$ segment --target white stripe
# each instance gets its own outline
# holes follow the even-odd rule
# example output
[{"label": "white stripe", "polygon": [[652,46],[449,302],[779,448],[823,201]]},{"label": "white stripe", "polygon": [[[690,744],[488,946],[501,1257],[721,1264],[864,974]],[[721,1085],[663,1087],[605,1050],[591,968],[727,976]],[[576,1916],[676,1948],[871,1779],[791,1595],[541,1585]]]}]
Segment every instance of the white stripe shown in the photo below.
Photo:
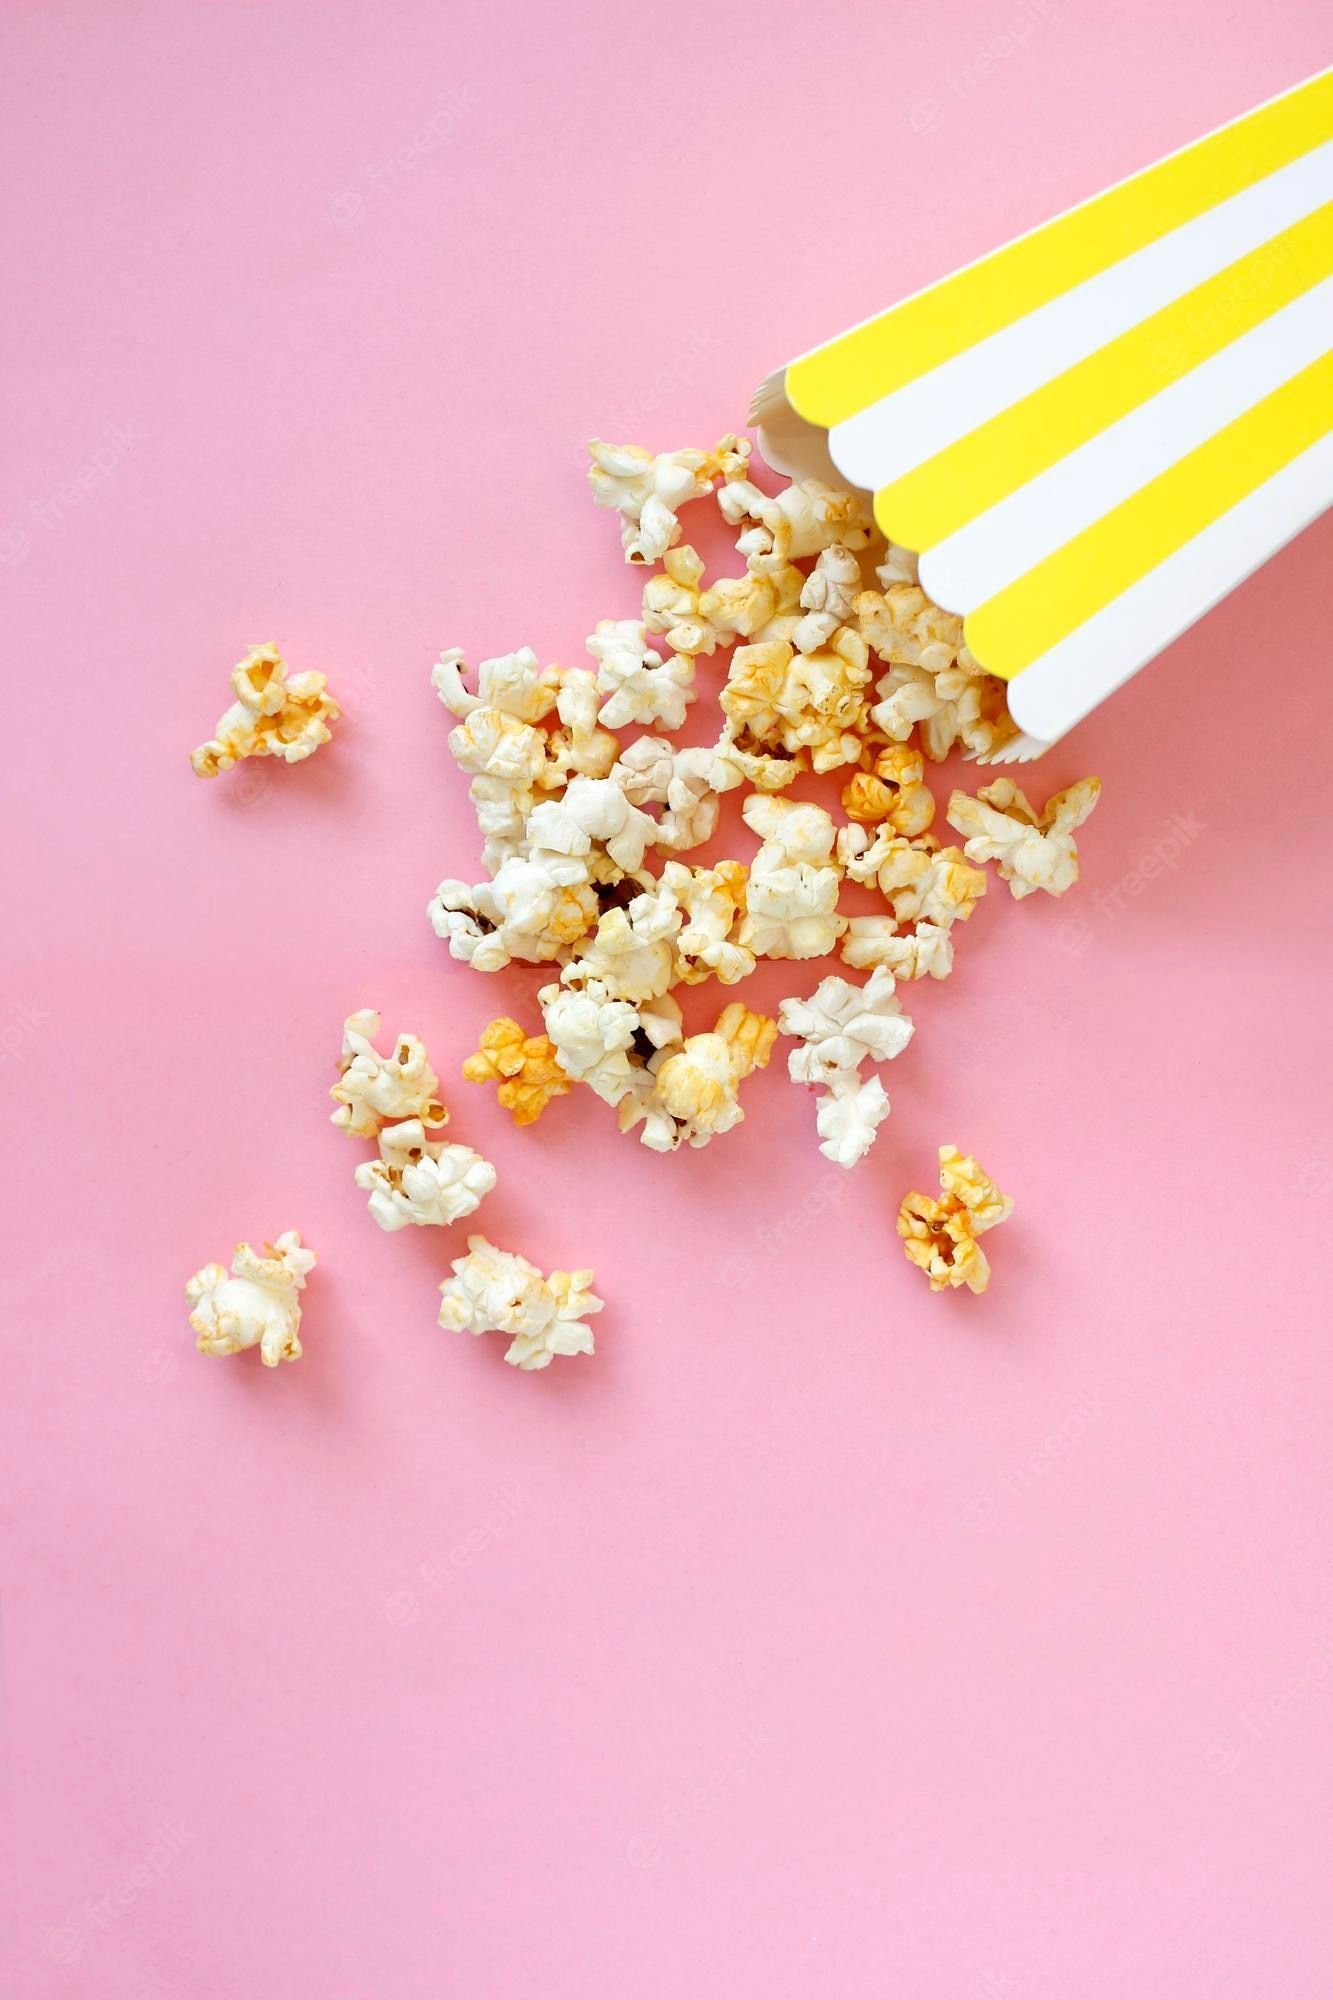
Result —
[{"label": "white stripe", "polygon": [[1317,359],[1333,340],[1333,280],[1330,276],[945,539],[920,558],[921,585],[936,602],[955,613],[971,612]]},{"label": "white stripe", "polygon": [[1316,442],[1199,534],[1032,663],[1009,683],[1008,707],[1019,728],[1048,743],[1064,734],[1327,507],[1333,487],[1333,437],[1332,433]]},{"label": "white stripe", "polygon": [[971,430],[1333,198],[1333,144],[1330,140],[960,353],[829,430],[829,449],[847,482],[872,491],[892,482]]}]

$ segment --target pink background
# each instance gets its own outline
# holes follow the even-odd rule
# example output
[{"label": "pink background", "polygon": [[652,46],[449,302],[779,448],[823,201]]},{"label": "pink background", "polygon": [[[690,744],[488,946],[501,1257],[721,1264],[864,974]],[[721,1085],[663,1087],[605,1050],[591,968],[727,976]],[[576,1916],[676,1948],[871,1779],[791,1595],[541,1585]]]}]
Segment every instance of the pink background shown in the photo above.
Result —
[{"label": "pink background", "polygon": [[[522,1004],[532,975],[486,983],[449,959],[422,914],[438,877],[475,871],[476,837],[427,672],[443,644],[575,660],[596,616],[631,612],[638,586],[581,486],[585,435],[706,443],[737,420],[766,368],[1290,83],[1328,57],[1326,8],[1012,1],[921,8],[21,5],[3,14],[9,414],[0,533],[9,838],[0,1043],[11,1152],[4,1216],[11,1439],[3,1458],[10,1993],[26,1996],[542,1996],[923,1996],[923,2000],[1326,1997],[1332,1986],[1329,1270],[1333,1216],[1328,1043],[1328,524],[1309,532],[1048,762],[1039,783],[1103,773],[1081,892],[1057,909],[992,892],[962,940],[956,978],[907,997],[919,1034],[889,1077],[896,1113],[854,1177],[819,1159],[810,1100],[775,1068],[748,1087],[746,1125],[707,1152],[662,1159],[616,1137],[601,1104],[569,1100],[524,1134],[456,1072],[487,1014]],[[326,1100],[343,1014],[366,1003],[428,1039],[465,1136],[500,1165],[485,1227],[545,1264],[591,1262],[606,1300],[595,1359],[520,1377],[485,1343],[436,1330],[437,1284],[465,1232],[376,1232]],[[297,1369],[195,1357],[181,1287],[197,1264],[292,1225],[319,1251]],[[186,753],[212,729],[244,645],[271,637],[344,696],[347,721],[312,765],[196,783]],[[1017,1199],[988,1298],[933,1298],[901,1259],[893,1213],[946,1139],[975,1149]],[[794,981],[778,967],[745,992],[771,1004]]]}]

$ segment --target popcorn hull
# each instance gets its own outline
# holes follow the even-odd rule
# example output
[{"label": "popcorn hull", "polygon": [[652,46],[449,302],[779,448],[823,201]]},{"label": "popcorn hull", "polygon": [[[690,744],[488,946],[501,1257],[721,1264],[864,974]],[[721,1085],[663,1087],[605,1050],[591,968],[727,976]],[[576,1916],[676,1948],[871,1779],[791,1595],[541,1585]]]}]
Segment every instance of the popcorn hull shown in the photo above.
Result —
[{"label": "popcorn hull", "polygon": [[1330,69],[801,357],[763,382],[750,409],[765,457],[778,469],[870,491],[883,534],[919,555],[922,586],[938,604],[964,617],[967,645],[980,664],[1009,683],[1009,708],[1022,734],[988,761],[1023,761],[1041,753],[1333,502],[1333,73]]}]

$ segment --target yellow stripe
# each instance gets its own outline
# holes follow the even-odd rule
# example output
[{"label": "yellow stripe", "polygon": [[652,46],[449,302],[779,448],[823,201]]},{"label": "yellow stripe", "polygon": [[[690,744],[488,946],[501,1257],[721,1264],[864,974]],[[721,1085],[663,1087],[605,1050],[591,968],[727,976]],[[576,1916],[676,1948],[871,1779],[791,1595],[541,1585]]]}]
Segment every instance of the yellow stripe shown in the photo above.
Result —
[{"label": "yellow stripe", "polygon": [[878,492],[875,501],[876,518],[887,537],[919,551],[929,549],[1319,282],[1333,272],[1333,201],[1253,251]]},{"label": "yellow stripe", "polygon": [[968,646],[990,671],[1010,680],[1333,428],[1333,354],[1327,354],[1279,388],[973,612],[964,623]]},{"label": "yellow stripe", "polygon": [[1328,71],[1211,136],[1154,165],[796,361],[786,371],[786,393],[793,407],[809,422],[829,428],[1317,146],[1333,135],[1333,71]]}]

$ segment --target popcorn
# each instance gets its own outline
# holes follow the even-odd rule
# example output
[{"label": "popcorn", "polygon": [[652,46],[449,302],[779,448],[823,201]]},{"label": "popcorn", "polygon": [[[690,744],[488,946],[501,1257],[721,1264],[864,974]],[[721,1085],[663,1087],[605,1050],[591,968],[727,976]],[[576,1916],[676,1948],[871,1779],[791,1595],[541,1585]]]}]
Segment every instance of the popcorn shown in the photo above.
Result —
[{"label": "popcorn", "polygon": [[693,695],[694,666],[691,657],[673,654],[664,662],[660,654],[648,648],[642,621],[603,619],[587,641],[588,649],[599,662],[596,682],[604,700],[599,720],[612,729],[631,723],[660,723],[669,730],[681,727]]},{"label": "popcorn", "polygon": [[327,692],[325,675],[311,671],[289,677],[278,647],[269,644],[253,647],[233,670],[230,679],[236,699],[219,720],[215,737],[191,752],[191,765],[198,777],[212,778],[248,757],[276,757],[289,764],[304,760],[331,737],[330,725],[342,712]]},{"label": "popcorn", "polygon": [[301,1319],[300,1293],[316,1263],[315,1254],[302,1246],[299,1232],[287,1231],[258,1253],[247,1243],[236,1244],[230,1275],[218,1264],[205,1265],[187,1283],[186,1296],[193,1308],[188,1323],[197,1336],[197,1351],[211,1355],[230,1355],[258,1345],[263,1365],[270,1367],[300,1358],[303,1350],[298,1331]]},{"label": "popcorn", "polygon": [[590,441],[590,480],[595,504],[619,511],[622,519],[622,543],[627,561],[646,564],[659,562],[680,537],[679,507],[710,492],[718,478],[735,479],[744,474],[751,448],[748,442],[730,434],[722,438],[712,453],[689,449],[654,456],[641,447]]},{"label": "popcorn", "polygon": [[728,723],[715,748],[716,765],[726,776],[727,783],[718,786],[718,790],[729,790],[744,782],[750,782],[760,793],[771,794],[783,790],[808,768],[808,760],[803,750],[791,756],[769,752],[758,745],[750,731]]},{"label": "popcorn", "polygon": [[529,857],[517,856],[503,862],[493,882],[470,885],[453,878],[440,883],[427,911],[436,934],[449,943],[451,955],[486,973],[502,970],[515,960],[531,963],[559,961],[595,926],[600,909],[584,861],[541,852]]},{"label": "popcorn", "polygon": [[568,985],[592,980],[613,997],[635,1003],[659,998],[667,992],[673,976],[675,937],[681,926],[681,913],[669,883],[658,882],[623,906],[615,906],[601,914],[595,935],[583,943],[577,957],[566,966],[561,979]]},{"label": "popcorn", "polygon": [[994,860],[1015,899],[1021,899],[1039,889],[1054,896],[1062,895],[1078,880],[1079,868],[1074,832],[1089,816],[1098,802],[1102,782],[1094,775],[1050,797],[1040,815],[1013,781],[1004,777],[980,789],[976,799],[958,789],[951,795],[947,811],[948,822],[967,837],[963,852],[975,862]]},{"label": "popcorn", "polygon": [[838,854],[851,881],[876,884],[892,908],[898,924],[927,921],[947,929],[954,921],[967,921],[986,887],[985,870],[970,866],[957,847],[941,848],[932,835],[909,838],[892,833],[886,825],[871,840],[863,826],[844,827],[838,837]]},{"label": "popcorn", "polygon": [[719,489],[718,502],[725,521],[734,526],[748,519],[758,525],[741,537],[741,551],[747,555],[771,553],[789,563],[814,556],[835,542],[853,550],[866,547],[873,531],[873,521],[862,495],[829,487],[816,479],[795,480],[776,496],[767,496],[746,478],[730,474]]},{"label": "popcorn", "polygon": [[615,1106],[636,1086],[636,1079],[646,1067],[644,1050],[655,1051],[681,1041],[681,1011],[668,995],[638,1007],[611,994],[602,983],[589,977],[577,990],[553,983],[538,992],[546,1029],[560,1066],[571,1079],[585,1083],[603,1100]]},{"label": "popcorn", "polygon": [[715,626],[701,606],[704,565],[696,550],[688,544],[681,544],[666,551],[663,573],[651,577],[645,582],[642,605],[644,626],[648,632],[661,633],[674,652],[691,657],[713,654],[719,643],[727,643],[727,635]]},{"label": "popcorn", "polygon": [[861,582],[860,564],[852,550],[840,543],[834,543],[821,550],[813,570],[804,580],[799,600],[804,613],[792,635],[792,643],[803,653],[813,652],[827,645],[839,628],[852,617],[854,601]]},{"label": "popcorn", "polygon": [[542,802],[533,809],[528,821],[528,839],[533,850],[547,850],[553,856],[589,856],[598,842],[620,871],[630,874],[641,868],[645,852],[655,839],[656,829],[651,817],[630,803],[621,787],[611,778],[596,779],[581,776],[571,779],[560,799]]},{"label": "popcorn", "polygon": [[850,918],[840,953],[845,963],[857,969],[887,968],[897,980],[916,980],[928,976],[939,980],[948,976],[953,966],[953,949],[950,928],[924,920],[908,932],[900,932],[894,917],[867,916]]},{"label": "popcorn", "polygon": [[851,627],[839,627],[829,644],[802,654],[786,640],[775,639],[736,648],[719,702],[730,724],[759,743],[779,746],[789,752],[808,751],[814,771],[820,772],[857,760],[861,753],[860,727],[865,723],[864,689],[871,679],[865,642]]},{"label": "popcorn", "polygon": [[720,579],[699,596],[699,614],[722,644],[731,644],[737,636],[750,638],[765,634],[779,635],[773,630],[797,611],[806,579],[799,569],[788,563],[750,570],[738,577]]},{"label": "popcorn", "polygon": [[831,951],[848,923],[837,911],[841,873],[832,858],[836,835],[831,816],[820,807],[754,793],[744,802],[742,817],[763,843],[750,865],[746,913],[737,942],[758,957],[802,959],[822,956]]},{"label": "popcorn", "polygon": [[880,1063],[895,1059],[909,1043],[915,1028],[894,996],[895,978],[885,967],[878,967],[864,986],[857,986],[834,974],[823,979],[808,999],[784,999],[778,1014],[778,1031],[802,1042],[787,1058],[791,1080],[821,1088],[816,1118],[823,1155],[848,1168],[864,1157],[891,1105],[878,1078],[862,1080],[860,1070],[867,1061]]},{"label": "popcorn", "polygon": [[381,1025],[378,1011],[364,1008],[346,1017],[339,1061],[339,1080],[329,1092],[339,1107],[330,1120],[352,1136],[376,1138],[383,1124],[418,1118],[424,1126],[437,1127],[447,1124],[449,1115],[438,1094],[440,1081],[430,1066],[424,1045],[410,1033],[398,1036],[392,1056],[382,1057],[373,1044]]},{"label": "popcorn", "polygon": [[562,682],[560,670],[552,665],[542,670],[532,649],[523,648],[511,654],[485,660],[479,665],[477,693],[469,693],[463,685],[464,653],[456,648],[442,653],[431,675],[432,684],[444,705],[457,717],[466,718],[479,709],[490,708],[532,725],[544,719],[555,706]]},{"label": "popcorn", "polygon": [[685,922],[675,939],[675,974],[684,984],[696,984],[714,974],[723,984],[732,985],[752,972],[756,962],[754,953],[739,943],[738,931],[746,912],[747,868],[736,861],[724,860],[712,868],[692,868],[677,862],[666,863],[661,880],[673,896]]},{"label": "popcorn", "polygon": [[546,1035],[527,1036],[519,1023],[509,1017],[497,1017],[483,1029],[478,1050],[461,1065],[464,1078],[473,1083],[498,1082],[497,1101],[508,1111],[517,1127],[534,1123],[552,1099],[568,1093],[572,1082],[559,1065],[553,1043]]},{"label": "popcorn", "polygon": [[540,782],[545,789],[560,790],[572,776],[608,777],[620,753],[619,739],[609,730],[598,726],[600,698],[597,677],[583,670],[573,670],[562,675],[557,704],[559,726],[550,732],[545,745],[545,766]]},{"label": "popcorn", "polygon": [[467,1255],[452,1261],[454,1277],[441,1283],[440,1327],[479,1335],[492,1329],[513,1336],[504,1360],[524,1371],[545,1369],[557,1355],[593,1354],[595,1339],[585,1320],[603,1309],[604,1302],[591,1291],[592,1270],[556,1271],[545,1279],[538,1268],[520,1255],[497,1248],[481,1235],[469,1236]]},{"label": "popcorn", "polygon": [[901,1204],[897,1225],[907,1259],[927,1273],[932,1291],[966,1285],[975,1293],[984,1293],[989,1283],[990,1265],[976,1238],[1008,1218],[1013,1208],[1012,1198],[1002,1194],[973,1157],[960,1155],[955,1147],[948,1145],[939,1147],[941,1199],[912,1190]]},{"label": "popcorn", "polygon": [[651,1059],[642,1086],[627,1093],[620,1106],[620,1129],[628,1131],[643,1122],[642,1143],[655,1151],[674,1151],[683,1143],[697,1149],[744,1120],[737,1089],[743,1078],[769,1062],[778,1024],[734,1002],[724,1010],[711,1032],[692,1036]]},{"label": "popcorn", "polygon": [[870,769],[858,772],[842,790],[842,806],[849,819],[864,824],[887,823],[896,833],[910,837],[922,834],[931,826],[935,812],[935,799],[924,782],[924,759],[919,751],[895,742],[876,752]]},{"label": "popcorn", "polygon": [[475,1211],[484,1195],[494,1187],[497,1178],[494,1166],[467,1146],[428,1141],[421,1119],[412,1118],[381,1128],[378,1137],[380,1159],[359,1164],[354,1175],[357,1186],[370,1192],[369,1211],[380,1228],[393,1232],[407,1225],[447,1225]]},{"label": "popcorn", "polygon": [[870,709],[871,720],[893,741],[906,742],[919,725],[925,755],[941,762],[958,742],[970,758],[994,752],[1018,732],[1008,713],[1005,683],[981,669],[964,646],[963,620],[935,605],[917,583],[892,583],[882,592],[864,592],[856,599],[854,609],[861,633],[890,670],[876,685],[881,701]]}]

